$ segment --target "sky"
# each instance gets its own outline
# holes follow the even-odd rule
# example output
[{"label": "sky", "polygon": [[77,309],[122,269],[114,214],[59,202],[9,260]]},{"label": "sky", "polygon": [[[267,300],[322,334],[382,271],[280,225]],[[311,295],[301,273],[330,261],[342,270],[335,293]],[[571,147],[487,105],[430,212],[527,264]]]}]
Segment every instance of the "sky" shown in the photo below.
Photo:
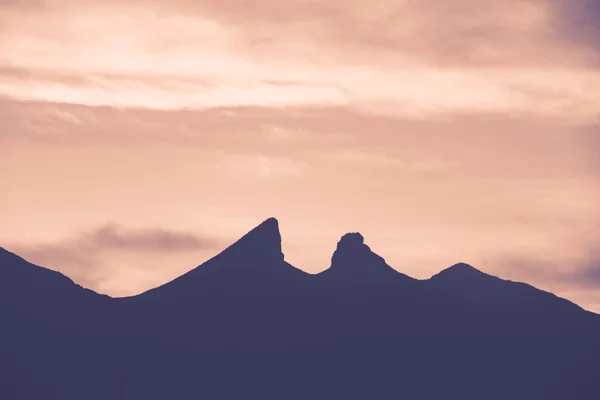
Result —
[{"label": "sky", "polygon": [[398,270],[422,280],[459,261],[503,278],[528,282],[600,313],[600,0],[456,0],[449,3],[431,0],[196,0],[0,0],[0,245],[37,264],[60,271],[82,285],[114,296],[132,295],[167,282],[211,258],[268,217],[279,218],[286,260],[312,274],[327,268],[338,240],[345,232],[361,231],[370,247]]}]

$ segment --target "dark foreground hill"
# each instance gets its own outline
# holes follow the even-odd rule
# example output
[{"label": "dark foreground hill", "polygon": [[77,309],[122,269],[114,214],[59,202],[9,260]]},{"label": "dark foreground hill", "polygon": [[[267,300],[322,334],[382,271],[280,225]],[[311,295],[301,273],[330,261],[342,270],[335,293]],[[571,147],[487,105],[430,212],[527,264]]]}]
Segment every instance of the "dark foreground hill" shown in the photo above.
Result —
[{"label": "dark foreground hill", "polygon": [[393,270],[384,259],[372,252],[358,232],[345,235],[339,242],[328,270],[312,276],[285,263],[277,221],[270,218],[213,259],[167,284],[132,298],[114,299],[83,289],[61,274],[31,264],[0,248],[0,399],[112,400],[219,399],[303,400],[360,399],[559,400],[600,398],[600,317],[568,301],[526,285],[495,278],[465,264],[457,264],[422,282]]}]

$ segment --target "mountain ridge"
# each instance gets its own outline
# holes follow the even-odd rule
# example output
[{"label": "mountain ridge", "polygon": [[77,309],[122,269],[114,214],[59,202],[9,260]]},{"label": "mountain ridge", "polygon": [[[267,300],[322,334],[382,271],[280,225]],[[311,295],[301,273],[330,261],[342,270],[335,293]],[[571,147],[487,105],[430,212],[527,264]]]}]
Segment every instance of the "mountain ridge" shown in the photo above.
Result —
[{"label": "mountain ridge", "polygon": [[[309,275],[285,262],[277,220],[268,219],[216,256],[173,281],[136,296],[108,300],[99,295],[73,289],[77,284],[55,284],[56,275],[0,250],[0,360],[0,399],[25,400],[52,398],[64,400],[144,399],[149,400],[207,398],[214,400],[236,400],[244,397],[270,400],[391,399],[435,400],[448,397],[466,400],[524,398],[531,400],[596,400],[600,370],[600,316],[531,286],[503,280],[459,263],[426,280],[418,281],[393,269],[365,243],[363,236],[356,232],[341,236],[327,273]],[[9,281],[7,271],[30,271],[49,289],[50,297],[39,297],[35,290],[25,290],[29,275]]]},{"label": "mountain ridge", "polygon": [[37,265],[28,261],[22,257],[0,246],[0,278],[0,288],[4,287],[4,290],[15,289],[15,284],[20,284],[19,291],[26,291],[37,290],[46,295],[50,294],[44,290],[59,290],[63,289],[72,290],[79,290],[105,297],[111,297],[96,292],[77,283],[69,277],[61,272]]},{"label": "mountain ridge", "polygon": [[67,276],[57,271],[33,264],[0,246],[0,264],[4,257],[10,257],[30,266],[29,269],[44,271],[49,276],[53,274],[58,279],[95,294],[113,299],[135,298],[159,291],[187,280],[207,279],[212,275],[218,275],[224,268],[218,264],[226,264],[231,273],[245,273],[259,272],[263,275],[272,274],[281,275],[291,271],[293,275],[309,280],[319,278],[329,284],[334,283],[353,286],[364,284],[382,284],[389,280],[406,284],[421,282],[433,286],[442,281],[446,284],[457,284],[462,285],[474,280],[484,280],[513,283],[519,285],[525,285],[532,289],[549,294],[558,299],[566,301],[581,309],[582,307],[572,302],[523,282],[506,280],[479,270],[468,263],[460,262],[454,264],[427,279],[419,280],[409,276],[388,265],[384,258],[373,252],[365,242],[364,236],[358,232],[350,232],[342,235],[332,256],[331,264],[326,270],[313,274],[304,271],[286,262],[282,249],[282,239],[279,227],[279,221],[274,217],[269,217],[218,254],[178,277],[156,287],[131,296],[121,297],[114,297],[98,293],[75,282]]}]

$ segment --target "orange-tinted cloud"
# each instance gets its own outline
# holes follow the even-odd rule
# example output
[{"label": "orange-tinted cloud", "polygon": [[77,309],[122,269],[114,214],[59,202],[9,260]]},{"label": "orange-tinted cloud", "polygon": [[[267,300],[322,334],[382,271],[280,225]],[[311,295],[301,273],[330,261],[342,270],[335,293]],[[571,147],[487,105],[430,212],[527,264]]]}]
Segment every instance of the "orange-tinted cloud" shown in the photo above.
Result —
[{"label": "orange-tinted cloud", "polygon": [[[135,293],[137,284],[142,284],[142,288],[154,279],[155,285],[162,283],[165,277],[170,275],[169,271],[156,270],[156,258],[163,260],[165,256],[176,257],[188,254],[196,256],[204,251],[213,252],[222,247],[218,239],[201,237],[185,232],[173,232],[162,229],[125,229],[111,223],[91,231],[81,233],[73,237],[47,242],[33,243],[17,245],[11,249],[31,262],[57,268],[83,286],[102,291],[108,281],[108,290],[114,294],[123,295]],[[120,274],[139,275],[141,281],[128,288],[121,288],[117,285],[109,285],[114,276]],[[113,265],[127,263],[132,258],[140,262],[130,266],[124,271],[115,270]],[[111,259],[117,255],[119,262]],[[150,253],[154,256],[146,258]]]},{"label": "orange-tinted cloud", "polygon": [[[55,1],[34,10],[5,10],[6,26],[0,38],[0,63],[3,69],[0,93],[26,100],[60,101],[91,105],[112,105],[167,109],[231,106],[352,105],[373,111],[427,118],[451,112],[491,112],[558,117],[580,122],[594,121],[599,113],[600,75],[595,67],[595,50],[585,41],[565,40],[562,3],[518,0],[481,3],[471,0],[442,5],[438,2],[386,1],[376,7],[362,0],[322,3],[310,1],[282,2],[255,0],[241,7],[237,2],[100,2],[71,3]],[[579,26],[570,23],[574,33]]]},{"label": "orange-tinted cloud", "polygon": [[[0,4],[0,183],[0,242],[24,249],[47,249],[34,254],[38,263],[62,270],[100,291],[118,295],[132,294],[166,281],[202,262],[270,215],[280,218],[287,260],[312,273],[326,268],[340,234],[360,230],[371,246],[397,268],[422,279],[461,259],[508,278],[526,279],[600,310],[600,299],[590,289],[595,278],[588,233],[598,222],[600,79],[595,1],[591,0],[429,1],[341,1],[207,0],[198,2],[145,0],[101,1],[5,1]],[[149,225],[181,232],[204,232],[220,245],[167,253],[157,237],[138,236]],[[109,220],[134,231],[109,231],[92,259],[80,252]]]}]

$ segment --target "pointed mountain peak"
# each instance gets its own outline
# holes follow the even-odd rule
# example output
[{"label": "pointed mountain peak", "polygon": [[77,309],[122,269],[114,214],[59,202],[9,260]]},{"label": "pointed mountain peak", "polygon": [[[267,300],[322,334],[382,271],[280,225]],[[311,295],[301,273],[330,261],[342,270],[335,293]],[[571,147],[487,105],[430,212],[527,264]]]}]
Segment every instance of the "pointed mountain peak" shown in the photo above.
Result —
[{"label": "pointed mountain peak", "polygon": [[226,251],[231,252],[236,252],[241,251],[252,254],[271,259],[278,259],[283,260],[283,256],[281,244],[282,240],[279,228],[278,220],[274,218],[269,218],[253,229],[236,242]]},{"label": "pointed mountain peak", "polygon": [[267,232],[268,231],[277,235],[280,235],[279,228],[279,223],[277,219],[273,217],[270,217],[264,221],[251,231],[256,231],[258,230]]},{"label": "pointed mountain peak", "polygon": [[[309,275],[305,272],[294,267],[285,261],[282,249],[282,240],[277,219],[269,218],[254,228],[233,244],[214,257],[192,270],[168,283],[144,293],[139,296],[157,296],[161,293],[165,293],[169,296],[178,297],[192,293],[221,293],[225,290],[239,294],[251,290],[270,290],[282,282],[291,282],[295,284]],[[279,281],[279,283],[273,283],[272,279]],[[275,286],[261,286],[271,284]]]}]

